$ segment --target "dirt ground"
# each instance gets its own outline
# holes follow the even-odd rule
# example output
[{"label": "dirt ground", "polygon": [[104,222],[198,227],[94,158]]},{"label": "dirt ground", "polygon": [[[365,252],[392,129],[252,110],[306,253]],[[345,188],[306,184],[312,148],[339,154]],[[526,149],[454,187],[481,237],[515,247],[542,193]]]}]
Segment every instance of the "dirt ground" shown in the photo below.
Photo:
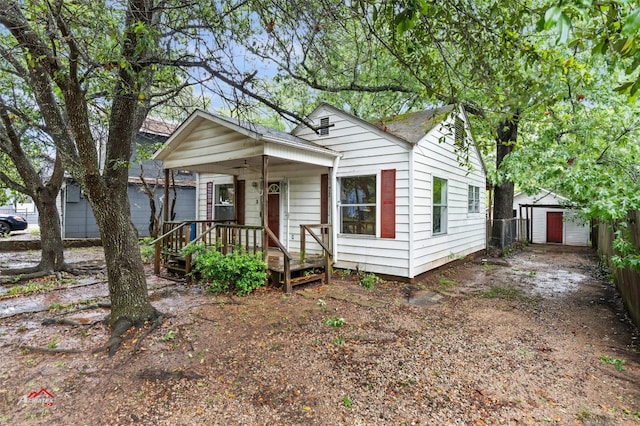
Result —
[{"label": "dirt ground", "polygon": [[[172,316],[143,340],[139,352],[131,353],[141,332],[134,332],[114,358],[91,352],[109,339],[109,331],[100,321],[108,312],[98,306],[107,293],[100,248],[67,250],[69,262],[91,260],[98,271],[83,277],[62,277],[44,292],[10,297],[5,286],[0,295],[0,424],[85,425],[358,425],[509,424],[618,425],[640,424],[640,362],[638,332],[629,322],[614,291],[598,265],[598,258],[591,250],[532,245],[501,262],[468,262],[434,271],[415,285],[387,281],[368,291],[351,275],[337,272],[331,285],[298,286],[289,298],[276,288],[265,288],[245,298],[211,295],[197,285],[188,286],[148,275],[153,306]],[[0,252],[0,269],[37,262],[38,252]],[[47,319],[72,320],[81,325],[43,324]],[[50,353],[28,348],[80,351],[76,353]]]}]

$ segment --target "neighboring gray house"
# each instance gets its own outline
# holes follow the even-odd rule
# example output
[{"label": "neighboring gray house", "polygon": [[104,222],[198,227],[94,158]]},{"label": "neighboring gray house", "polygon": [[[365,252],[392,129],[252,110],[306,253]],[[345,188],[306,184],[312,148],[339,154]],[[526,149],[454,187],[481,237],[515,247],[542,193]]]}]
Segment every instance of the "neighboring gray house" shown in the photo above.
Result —
[{"label": "neighboring gray house", "polygon": [[[59,198],[59,204],[64,238],[94,238],[99,237],[99,232],[92,210],[81,189],[72,179],[68,178],[64,185]],[[149,197],[143,190],[140,165],[134,151],[129,172],[129,197],[132,220],[141,238],[149,235],[150,208]],[[176,194],[175,219],[194,218],[196,209],[196,186],[194,173],[180,170],[175,170]],[[159,121],[147,119],[139,132],[136,140],[137,144],[150,146],[153,153],[153,146],[162,144],[175,127]],[[158,182],[158,187],[155,192],[156,208],[156,214],[162,210],[164,191],[164,177],[161,162],[153,160],[146,160],[142,162],[145,180],[151,188]],[[174,191],[170,188],[169,194],[172,199]]]}]

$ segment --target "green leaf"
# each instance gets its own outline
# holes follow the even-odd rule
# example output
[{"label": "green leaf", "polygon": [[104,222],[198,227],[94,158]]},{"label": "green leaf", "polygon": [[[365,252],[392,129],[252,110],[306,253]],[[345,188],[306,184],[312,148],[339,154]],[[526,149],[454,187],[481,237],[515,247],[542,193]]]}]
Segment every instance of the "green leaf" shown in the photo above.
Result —
[{"label": "green leaf", "polygon": [[592,50],[592,54],[596,55],[599,54],[603,54],[605,53],[609,43],[607,38],[605,37],[598,43],[594,46]]},{"label": "green leaf", "polygon": [[637,8],[629,14],[625,20],[622,30],[622,35],[627,36],[631,36],[636,34],[640,28],[640,8]]},{"label": "green leaf", "polygon": [[562,14],[562,9],[557,5],[548,9],[544,16],[545,24],[544,28],[549,29],[556,25]]},{"label": "green leaf", "polygon": [[560,32],[559,43],[566,43],[571,29],[571,20],[566,14],[562,13],[561,14],[558,21],[558,28]]},{"label": "green leaf", "polygon": [[630,88],[633,84],[633,82],[626,82],[621,85],[615,88],[614,87],[614,91],[619,92],[624,92]]},{"label": "green leaf", "polygon": [[637,80],[637,81],[633,83],[629,92],[631,96],[633,96],[637,93],[640,88],[640,80]]}]

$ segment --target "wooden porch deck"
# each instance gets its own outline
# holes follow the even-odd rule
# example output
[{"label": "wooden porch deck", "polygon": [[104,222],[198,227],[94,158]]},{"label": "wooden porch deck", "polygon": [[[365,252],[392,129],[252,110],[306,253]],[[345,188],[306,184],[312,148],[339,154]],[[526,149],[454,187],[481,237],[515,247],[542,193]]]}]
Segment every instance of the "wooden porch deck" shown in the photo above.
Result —
[{"label": "wooden porch deck", "polygon": [[[293,286],[311,282],[324,280],[329,283],[331,275],[331,255],[328,242],[322,238],[331,234],[327,231],[330,226],[326,224],[300,225],[300,253],[291,253],[284,247],[275,234],[267,227],[239,225],[210,221],[184,221],[180,222],[163,222],[163,234],[155,240],[155,255],[154,272],[159,276],[161,264],[169,271],[190,277],[192,254],[185,255],[182,250],[185,246],[197,241],[208,247],[216,247],[224,256],[239,248],[249,253],[261,252],[266,254],[265,258],[270,280],[273,284],[282,285],[286,293],[290,293]],[[322,249],[322,255],[307,253],[306,232]],[[259,240],[272,242],[276,246],[268,247],[266,252],[262,252]],[[319,228],[319,235],[312,229]]]},{"label": "wooden porch deck", "polygon": [[[303,262],[300,253],[290,253],[292,257],[289,263],[291,278],[291,285],[294,286],[322,280],[325,266],[325,260],[321,255],[307,256]],[[271,280],[273,284],[284,284],[284,278],[285,268],[284,255],[279,249],[269,248],[267,254],[267,267],[271,274]]]}]

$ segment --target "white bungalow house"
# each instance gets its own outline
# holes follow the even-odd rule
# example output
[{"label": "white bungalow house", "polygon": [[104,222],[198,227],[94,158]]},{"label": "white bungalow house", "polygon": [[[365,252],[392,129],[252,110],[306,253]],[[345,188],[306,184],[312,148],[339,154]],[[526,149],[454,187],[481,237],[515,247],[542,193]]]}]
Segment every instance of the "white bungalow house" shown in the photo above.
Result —
[{"label": "white bungalow house", "polygon": [[514,195],[514,216],[526,220],[527,226],[526,234],[530,242],[542,244],[560,244],[578,246],[588,246],[590,242],[590,226],[579,218],[576,211],[572,207],[570,200],[564,197],[542,188],[537,194],[531,195],[521,192]]},{"label": "white bungalow house", "polygon": [[[202,111],[195,111],[169,138],[153,158],[162,161],[165,169],[184,169],[197,172],[197,222],[222,227],[218,220],[232,220],[237,226],[260,226],[258,234],[245,234],[244,244],[248,241],[260,248],[268,233],[269,245],[289,254],[323,252],[329,255],[334,267],[353,269],[412,280],[424,272],[456,259],[485,249],[486,239],[485,196],[486,175],[483,163],[469,129],[467,117],[462,109],[451,106],[399,116],[383,122],[372,124],[323,102],[307,118],[315,129],[302,124],[288,133]],[[210,232],[202,227],[198,238]],[[174,231],[167,227],[166,235]]]}]

